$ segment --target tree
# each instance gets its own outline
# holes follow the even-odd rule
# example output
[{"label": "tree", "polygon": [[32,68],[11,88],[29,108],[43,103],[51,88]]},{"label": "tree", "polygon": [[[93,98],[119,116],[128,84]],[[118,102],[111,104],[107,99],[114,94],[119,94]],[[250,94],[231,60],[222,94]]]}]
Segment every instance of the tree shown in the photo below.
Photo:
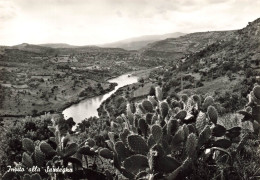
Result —
[{"label": "tree", "polygon": [[35,109],[33,109],[32,112],[32,116],[36,116],[38,111]]}]

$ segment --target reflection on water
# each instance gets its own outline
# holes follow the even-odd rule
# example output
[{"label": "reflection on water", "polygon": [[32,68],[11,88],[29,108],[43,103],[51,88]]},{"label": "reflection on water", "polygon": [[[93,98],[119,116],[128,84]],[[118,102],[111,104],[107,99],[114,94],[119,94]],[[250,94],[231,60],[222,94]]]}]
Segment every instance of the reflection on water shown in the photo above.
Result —
[{"label": "reflection on water", "polygon": [[98,118],[98,114],[97,110],[103,101],[110,97],[112,94],[116,92],[116,90],[123,86],[135,83],[138,81],[138,77],[134,76],[128,76],[128,74],[126,74],[119,76],[119,77],[108,80],[109,81],[107,82],[116,83],[118,84],[113,91],[107,93],[103,95],[98,96],[91,98],[86,99],[82,101],[77,104],[73,105],[66,109],[62,112],[64,115],[65,119],[72,117],[77,124],[86,118],[88,118],[92,116],[97,116]]}]

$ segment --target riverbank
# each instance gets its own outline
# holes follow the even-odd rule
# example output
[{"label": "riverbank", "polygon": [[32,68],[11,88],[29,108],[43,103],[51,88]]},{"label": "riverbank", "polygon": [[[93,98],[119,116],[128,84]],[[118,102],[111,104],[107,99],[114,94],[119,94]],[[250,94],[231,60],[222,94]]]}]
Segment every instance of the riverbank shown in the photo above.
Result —
[{"label": "riverbank", "polygon": [[[150,68],[150,69],[135,71],[129,72],[126,74],[131,74],[131,76],[135,76],[143,79],[143,81],[121,87],[111,96],[104,101],[102,103],[98,109],[97,110],[100,117],[107,117],[107,116],[108,112],[112,113],[108,115],[110,117],[115,117],[121,114],[122,113],[124,113],[125,109],[124,105],[126,105],[126,102],[134,102],[139,101],[147,96],[149,93],[151,86],[156,85],[148,79],[151,71],[159,67],[154,67],[156,68]],[[126,100],[121,102],[123,108],[116,107],[117,102],[120,97],[121,97]]]},{"label": "riverbank", "polygon": [[82,101],[86,99],[91,98],[102,95],[114,90],[117,85],[116,83],[109,83],[112,85],[108,87],[110,88],[105,89],[101,94],[101,92],[98,94],[92,95],[90,96],[78,97],[78,99],[64,104],[57,112],[58,113],[62,113],[62,111],[63,111],[69,107],[75,104],[77,104]]},{"label": "riverbank", "polygon": [[71,117],[73,118],[75,122],[80,122],[84,119],[93,116],[99,117],[97,109],[99,108],[103,101],[104,101],[115,93],[120,87],[124,86],[138,82],[138,77],[136,76],[129,76],[129,73],[125,74],[124,74],[113,79],[108,80],[108,82],[112,83],[116,83],[118,84],[115,88],[114,90],[100,96],[92,97],[94,98],[89,98],[80,102],[79,103],[68,108],[63,111],[64,117],[67,118]]},{"label": "riverbank", "polygon": [[[34,108],[38,111],[33,114],[28,113],[24,114],[13,113],[11,114],[2,114],[0,117],[8,118],[23,118],[27,116],[39,116],[45,114],[46,112],[50,112],[51,114],[55,113],[59,113],[60,114],[66,109],[83,101],[87,99],[96,97],[101,96],[114,90],[117,85],[112,83],[107,82],[112,79],[114,79],[112,77],[108,77],[104,83],[105,84],[107,84],[103,90],[104,91],[96,91],[93,93],[89,93],[85,96],[81,97],[75,94],[74,96],[70,96],[70,98],[60,98],[58,99],[58,103],[56,102],[55,104],[49,103],[47,104],[45,103],[41,105],[37,104],[35,104]],[[128,72],[121,75],[126,75],[131,74],[131,76],[136,76],[140,78],[147,78],[149,75],[150,71],[151,71],[155,68],[150,68],[152,69],[141,70]],[[43,110],[42,106],[44,106]]]},{"label": "riverbank", "polygon": [[[38,116],[43,115],[47,112],[50,112],[51,114],[56,113],[60,113],[65,109],[69,107],[74,104],[76,104],[85,99],[91,98],[97,96],[99,96],[106,93],[111,91],[114,90],[117,85],[118,84],[105,82],[109,85],[106,86],[108,87],[102,90],[104,91],[95,91],[95,93],[90,93],[86,96],[81,97],[77,96],[72,96],[72,97],[67,99],[67,101],[64,99],[66,98],[60,99],[54,104],[51,103],[47,104],[38,105],[38,106],[44,106],[44,107],[45,108],[40,107],[36,108],[37,112],[32,113],[34,114],[28,113],[20,114],[16,113],[8,114],[1,114],[0,117],[7,118],[7,117],[12,118],[23,118],[27,116],[31,116],[35,117]],[[37,104],[35,105],[36,106],[37,106]],[[44,110],[39,110],[42,109]],[[47,105],[45,106],[43,105]]]}]

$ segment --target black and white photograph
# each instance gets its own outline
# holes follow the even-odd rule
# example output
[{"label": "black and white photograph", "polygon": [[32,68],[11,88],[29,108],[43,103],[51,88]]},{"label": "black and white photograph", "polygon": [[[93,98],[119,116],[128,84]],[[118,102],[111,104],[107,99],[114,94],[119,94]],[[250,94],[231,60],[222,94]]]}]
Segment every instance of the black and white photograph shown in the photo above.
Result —
[{"label": "black and white photograph", "polygon": [[260,0],[0,0],[0,180],[260,180]]}]

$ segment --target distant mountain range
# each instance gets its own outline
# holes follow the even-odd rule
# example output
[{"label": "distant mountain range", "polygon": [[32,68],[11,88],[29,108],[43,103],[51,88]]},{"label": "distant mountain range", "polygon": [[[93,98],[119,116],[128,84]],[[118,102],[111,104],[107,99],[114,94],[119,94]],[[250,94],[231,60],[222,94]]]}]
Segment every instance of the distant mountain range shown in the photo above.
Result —
[{"label": "distant mountain range", "polygon": [[[150,43],[157,41],[162,40],[169,38],[176,38],[184,35],[186,34],[179,32],[175,32],[177,33],[171,33],[160,35],[147,35],[131,38],[126,39],[110,43],[109,43],[98,45],[96,45],[100,47],[111,48],[121,48],[127,50],[139,50],[142,48],[143,48]],[[39,46],[41,46],[53,48],[75,48],[86,47],[84,46],[76,46],[64,43],[49,43],[45,44],[39,44]]]},{"label": "distant mountain range", "polygon": [[[241,37],[240,32],[244,32],[246,30],[232,30],[230,31],[217,31],[199,32],[187,34],[181,33],[179,32],[161,35],[149,35],[126,39],[112,43],[105,44],[97,46],[76,46],[68,44],[62,43],[58,43],[42,44],[36,45],[25,43],[14,46],[0,46],[0,49],[16,49],[24,51],[28,51],[36,53],[67,54],[74,53],[95,52],[124,53],[130,53],[129,50],[139,54],[141,59],[154,58],[159,58],[172,61],[177,60],[186,56],[187,55],[191,55],[209,47],[217,42],[224,41],[227,46],[229,44],[233,47],[237,40]],[[258,32],[259,18],[250,24],[246,29],[253,27],[252,33],[253,32],[252,38],[253,36],[252,42],[255,42],[255,38],[254,33],[258,35],[260,33]],[[258,31],[253,31],[255,27]],[[250,42],[245,42],[248,44]]]},{"label": "distant mountain range", "polygon": [[150,43],[161,40],[169,38],[176,38],[184,35],[186,34],[179,32],[175,32],[177,33],[172,33],[160,35],[147,35],[131,38],[130,38],[123,40],[111,43],[104,44],[102,45],[98,45],[101,47],[105,47],[122,48],[128,50],[138,50],[144,47]]},{"label": "distant mountain range", "polygon": [[76,46],[64,43],[48,43],[46,44],[39,44],[39,46],[41,46],[53,48],[76,48],[81,46]]},{"label": "distant mountain range", "polygon": [[116,52],[127,52],[127,51],[121,48],[104,48],[96,46],[75,46],[67,44],[57,43],[59,44],[43,44],[37,45],[25,43],[23,43],[18,45],[12,46],[0,46],[3,49],[17,49],[17,50],[30,52],[44,54],[70,54],[77,53],[96,52],[107,52],[111,53]]},{"label": "distant mountain range", "polygon": [[127,39],[111,43],[100,45],[92,45],[80,46],[72,45],[64,43],[52,43],[40,44],[34,45],[36,44],[23,43],[18,45],[10,46],[1,46],[2,48],[15,49],[21,50],[24,51],[28,51],[38,53],[45,53],[51,51],[67,51],[76,52],[97,51],[101,51],[99,50],[108,51],[114,51],[135,50],[139,50],[143,48],[149,44],[150,43],[161,40],[169,38],[176,38],[185,35],[184,33],[176,32],[177,33],[172,33],[160,35],[148,35],[137,37]]}]

